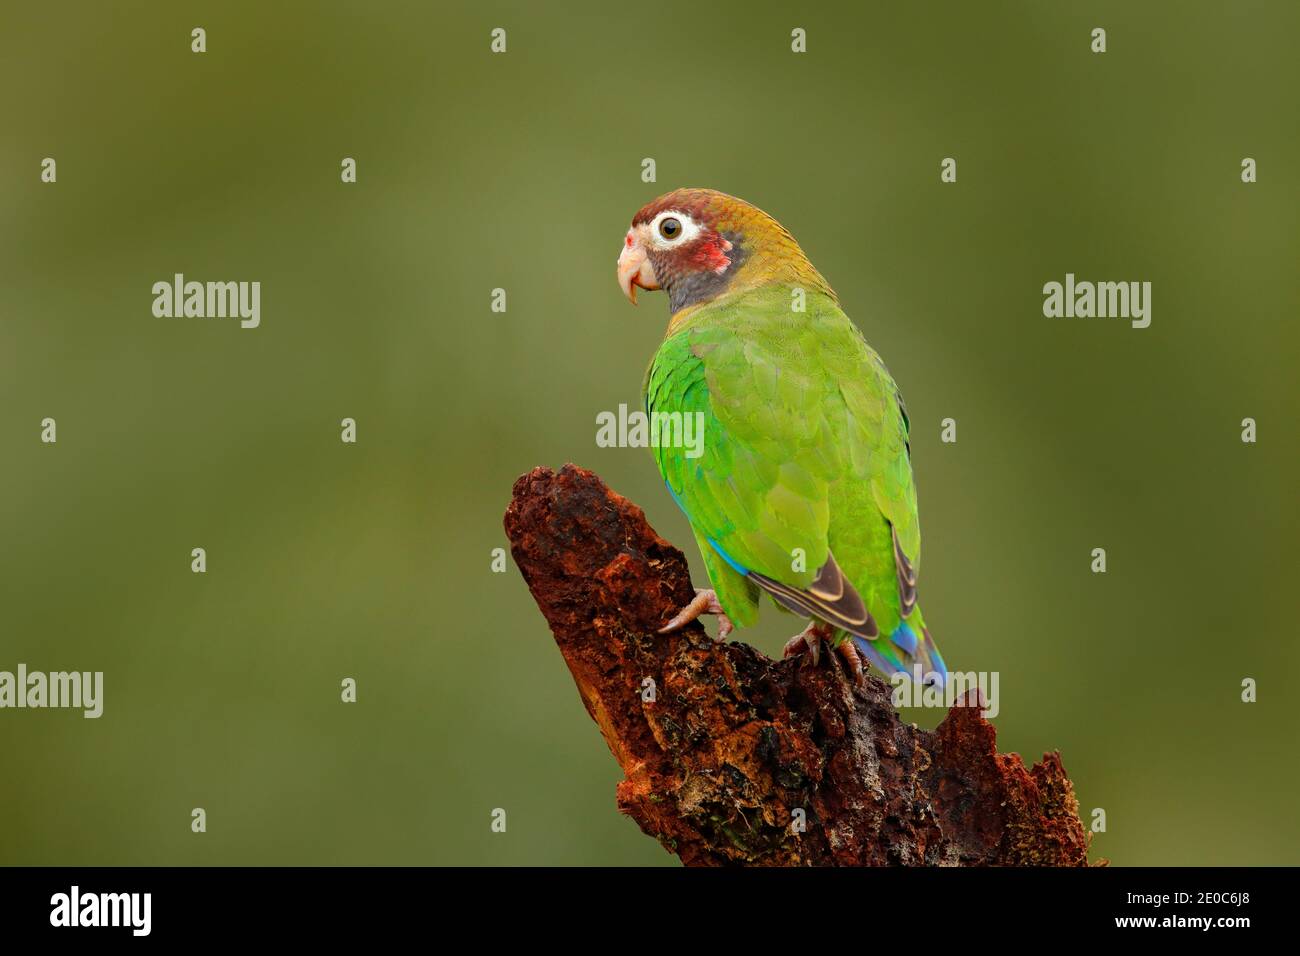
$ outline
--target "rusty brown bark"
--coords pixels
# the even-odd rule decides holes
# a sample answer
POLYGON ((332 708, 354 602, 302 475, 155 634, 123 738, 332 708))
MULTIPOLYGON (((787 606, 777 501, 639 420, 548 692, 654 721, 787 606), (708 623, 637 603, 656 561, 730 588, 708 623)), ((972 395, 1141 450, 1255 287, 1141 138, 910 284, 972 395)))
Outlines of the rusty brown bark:
POLYGON ((899 721, 886 683, 872 676, 864 690, 853 690, 836 668, 790 659, 775 661, 741 642, 715 643, 697 622, 668 637, 654 632, 694 595, 685 556, 651 529, 642 511, 586 470, 568 464, 559 473, 540 467, 518 479, 504 521, 515 561, 549 625, 585 705, 626 776, 616 789, 618 806, 687 865, 1006 865, 1087 865, 1087 843, 1071 784, 1055 752, 1028 770, 1018 755, 997 753, 994 730, 974 706, 954 707, 933 732, 899 721), (653 681, 654 701, 643 700, 646 679, 653 681), (801 809, 805 823, 802 833, 792 825, 801 809))

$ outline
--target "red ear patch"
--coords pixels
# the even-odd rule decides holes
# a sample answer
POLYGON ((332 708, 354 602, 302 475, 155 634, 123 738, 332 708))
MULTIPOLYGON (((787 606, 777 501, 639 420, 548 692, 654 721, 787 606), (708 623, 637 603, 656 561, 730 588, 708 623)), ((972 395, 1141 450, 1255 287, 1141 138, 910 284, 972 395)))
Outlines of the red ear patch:
POLYGON ((694 243, 689 258, 692 265, 699 270, 708 270, 720 275, 731 265, 731 259, 725 254, 733 248, 732 243, 716 233, 710 232, 703 236, 694 243))

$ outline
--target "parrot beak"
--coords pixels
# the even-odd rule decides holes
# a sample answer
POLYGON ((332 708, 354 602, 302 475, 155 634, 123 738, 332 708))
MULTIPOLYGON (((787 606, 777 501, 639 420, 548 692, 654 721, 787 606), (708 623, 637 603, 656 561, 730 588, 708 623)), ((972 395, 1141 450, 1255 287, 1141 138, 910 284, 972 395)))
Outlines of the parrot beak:
POLYGON ((623 249, 618 259, 617 273, 620 287, 631 303, 636 304, 636 287, 656 291, 659 287, 652 264, 648 258, 641 243, 637 240, 633 232, 629 229, 623 249))

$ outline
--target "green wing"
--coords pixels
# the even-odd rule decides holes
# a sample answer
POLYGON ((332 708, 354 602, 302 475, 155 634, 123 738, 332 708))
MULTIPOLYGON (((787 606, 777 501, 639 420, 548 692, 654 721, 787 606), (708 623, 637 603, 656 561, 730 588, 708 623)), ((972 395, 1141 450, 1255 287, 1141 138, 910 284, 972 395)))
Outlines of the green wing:
POLYGON ((895 554, 904 557, 913 585, 919 552, 919 530, 907 441, 906 419, 890 374, 831 298, 809 295, 805 313, 792 313, 790 288, 777 285, 721 300, 695 313, 661 345, 646 378, 646 407, 650 416, 680 414, 704 423, 702 454, 669 442, 654 449, 660 471, 694 529, 711 580, 727 613, 742 627, 755 617, 760 587, 787 608, 818 617, 867 637, 876 633, 873 615, 890 628, 907 607, 898 587, 905 578, 895 554))

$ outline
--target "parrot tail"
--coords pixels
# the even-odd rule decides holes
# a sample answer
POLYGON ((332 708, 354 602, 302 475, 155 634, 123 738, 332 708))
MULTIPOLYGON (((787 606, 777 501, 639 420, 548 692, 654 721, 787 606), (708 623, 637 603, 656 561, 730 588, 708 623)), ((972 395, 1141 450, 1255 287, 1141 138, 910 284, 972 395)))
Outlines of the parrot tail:
POLYGON ((918 614, 912 614, 915 625, 904 619, 888 637, 882 636, 872 641, 857 635, 850 635, 856 647, 870 662, 891 679, 897 674, 904 674, 909 680, 916 681, 919 666, 921 684, 944 687, 947 681, 948 673, 942 656, 918 614))

